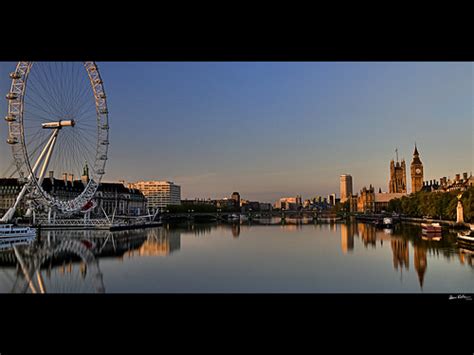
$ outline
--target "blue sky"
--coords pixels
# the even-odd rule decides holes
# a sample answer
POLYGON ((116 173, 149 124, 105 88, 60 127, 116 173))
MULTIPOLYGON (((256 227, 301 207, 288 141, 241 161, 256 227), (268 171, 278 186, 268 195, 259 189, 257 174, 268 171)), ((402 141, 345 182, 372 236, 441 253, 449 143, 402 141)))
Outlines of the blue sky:
MULTIPOLYGON (((398 146, 400 156, 411 162, 413 146, 416 140, 425 171, 425 180, 474 170, 473 145, 473 63, 420 62, 413 63, 315 62, 99 62, 99 68, 105 83, 110 115, 110 153, 105 180, 112 181, 122 179, 129 181, 144 179, 172 180, 181 185, 183 198, 227 196, 238 190, 244 198, 272 202, 281 196, 300 194, 305 198, 339 192, 339 174, 352 173, 355 192, 369 184, 388 190, 389 162, 398 146)), ((0 62, 0 92, 7 93, 9 89, 8 73, 14 70, 16 63, 0 62)), ((11 160, 7 143, 0 145, 0 174, 11 160)), ((0 125, 1 142, 5 142, 8 127, 4 123, 0 125)), ((6 100, 2 99, 0 105, 2 116, 6 113, 6 100)))

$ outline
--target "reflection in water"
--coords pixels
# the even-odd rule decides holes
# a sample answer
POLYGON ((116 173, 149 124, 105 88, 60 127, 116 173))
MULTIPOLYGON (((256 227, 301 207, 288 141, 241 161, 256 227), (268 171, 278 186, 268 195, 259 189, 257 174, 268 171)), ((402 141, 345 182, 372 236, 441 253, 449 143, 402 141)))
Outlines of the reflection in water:
POLYGON ((234 238, 238 238, 240 234, 240 224, 232 224, 232 234, 234 238))
MULTIPOLYGON (((203 245, 214 242, 214 238, 201 238, 207 235, 223 235, 238 241, 238 245, 248 246, 262 230, 266 230, 269 236, 280 234, 279 238, 271 239, 273 248, 286 248, 280 237, 287 240, 297 233, 308 237, 315 243, 329 235, 338 235, 340 230, 340 238, 330 238, 324 243, 336 243, 339 257, 348 258, 349 263, 359 258, 376 264, 380 258, 373 258, 373 254, 390 245, 391 253, 382 262, 393 264, 393 270, 401 273, 405 270, 410 271, 410 244, 413 249, 413 271, 416 272, 420 289, 432 287, 433 282, 443 282, 434 274, 430 279, 431 286, 427 286, 428 258, 434 258, 450 260, 460 260, 458 264, 473 270, 474 246, 458 244, 454 234, 445 231, 441 238, 423 238, 419 225, 398 224, 390 231, 378 229, 369 224, 359 223, 316 224, 306 225, 292 221, 290 223, 268 226, 259 226, 248 223, 211 224, 185 223, 141 230, 121 231, 60 231, 42 232, 40 238, 27 245, 18 245, 0 252, 0 292, 29 292, 33 293, 62 292, 104 292, 107 288, 107 275, 103 278, 99 263, 116 263, 114 269, 106 268, 112 274, 119 269, 118 265, 130 259, 143 257, 146 263, 157 261, 153 257, 174 256, 181 248, 181 237, 200 238, 196 242, 203 245), (359 239, 364 246, 354 253, 355 239, 359 239), (238 240, 241 232, 246 237, 238 240)), ((235 248, 236 244, 228 245, 223 243, 213 253, 239 253, 246 249, 235 248)), ((302 250, 297 249, 299 244, 294 244, 299 253, 311 255, 312 250, 302 237, 302 250)), ((351 279, 357 277, 349 271, 344 277, 351 279)), ((272 259, 272 254, 265 256, 265 263, 272 259)), ((199 254, 191 251, 190 258, 199 254)), ((245 260, 247 254, 242 254, 240 259, 245 260)), ((317 262, 327 262, 324 258, 317 262)), ((298 269, 303 273, 308 270, 298 269)))
POLYGON ((301 224, 285 224, 280 226, 280 230, 286 232, 294 232, 302 229, 303 227, 303 225, 301 224))
POLYGON ((404 267, 409 271, 409 259, 408 240, 392 239, 391 244, 393 255, 393 264, 396 271, 400 266, 400 271, 404 267))
POLYGON ((137 249, 131 249, 124 254, 128 257, 141 256, 168 256, 173 252, 179 250, 181 245, 181 238, 180 231, 178 230, 160 228, 158 229, 152 229, 148 230, 147 234, 147 238, 141 246, 137 249))
POLYGON ((10 291, 16 293, 23 293, 27 292, 38 293, 50 292, 54 293, 73 292, 77 293, 104 292, 102 276, 97 260, 88 241, 84 240, 68 238, 60 239, 53 238, 45 241, 38 240, 28 245, 14 245, 11 250, 0 253, 0 266, 11 280, 10 291), (10 273, 8 273, 7 268, 10 268, 10 273))
POLYGON ((369 245, 376 249, 378 241, 383 248, 383 242, 390 242, 392 253, 392 257, 393 267, 395 271, 409 270, 410 260, 409 245, 412 244, 413 250, 413 259, 414 269, 417 274, 420 288, 422 289, 427 268, 429 254, 439 257, 440 253, 447 259, 451 260, 458 254, 460 263, 473 267, 474 247, 471 245, 472 250, 469 250, 469 245, 464 246, 464 250, 461 245, 459 250, 453 242, 452 238, 449 233, 445 233, 444 239, 441 235, 427 236, 423 235, 419 226, 413 225, 404 225, 398 226, 394 229, 390 229, 378 230, 374 225, 363 223, 349 223, 345 224, 340 224, 341 232, 341 250, 343 254, 346 254, 354 249, 354 235, 360 237, 365 247, 369 245))
POLYGON ((470 250, 469 246, 461 246, 459 250, 459 257, 460 263, 464 265, 465 263, 470 266, 473 267, 474 252, 474 246, 472 246, 470 250))
POLYGON ((427 249, 423 247, 420 245, 415 245, 414 248, 414 266, 418 276, 419 282, 421 289, 423 286, 423 281, 427 266, 427 249))
POLYGON ((29 245, 16 245, 11 248, 0 253, 0 267, 9 280, 11 292, 18 293, 30 292, 35 293, 93 293, 105 291, 102 274, 99 267, 99 258, 116 257, 149 256, 157 256, 168 255, 173 252, 180 249, 180 230, 160 228, 113 232, 107 231, 52 231, 44 232, 39 238, 29 245))
POLYGON ((376 231, 375 227, 369 224, 361 223, 359 223, 358 226, 359 235, 360 235, 364 243, 364 245, 367 249, 368 244, 375 248, 376 246, 376 231))
POLYGON ((354 234, 356 233, 356 229, 357 225, 353 223, 349 223, 351 224, 342 224, 340 225, 341 229, 341 249, 343 253, 345 255, 348 251, 352 251, 354 248, 354 234))

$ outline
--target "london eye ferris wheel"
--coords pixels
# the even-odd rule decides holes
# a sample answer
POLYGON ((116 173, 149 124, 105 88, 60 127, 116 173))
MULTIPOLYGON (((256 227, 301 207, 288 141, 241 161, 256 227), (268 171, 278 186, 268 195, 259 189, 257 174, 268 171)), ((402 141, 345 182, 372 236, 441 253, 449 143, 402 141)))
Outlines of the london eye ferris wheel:
POLYGON ((109 141, 109 126, 107 100, 102 79, 96 62, 19 62, 14 72, 10 74, 11 88, 6 97, 8 104, 8 111, 5 117, 9 133, 7 141, 11 148, 13 159, 21 181, 25 183, 14 205, 1 220, 6 222, 12 218, 20 200, 26 198, 30 204, 29 212, 36 208, 54 209, 63 214, 71 214, 84 208, 93 197, 105 172, 109 141), (60 197, 46 191, 43 182, 48 172, 52 172, 58 176, 66 174, 71 179, 82 176, 86 172, 88 177, 80 194, 73 198, 60 197))

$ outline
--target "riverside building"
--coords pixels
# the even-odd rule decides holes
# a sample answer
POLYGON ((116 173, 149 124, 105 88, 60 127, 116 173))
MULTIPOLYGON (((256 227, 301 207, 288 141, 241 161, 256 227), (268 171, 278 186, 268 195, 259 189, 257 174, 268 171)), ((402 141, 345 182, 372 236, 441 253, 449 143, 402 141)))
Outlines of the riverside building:
POLYGON ((143 193, 147 200, 147 208, 155 209, 158 208, 165 208, 169 205, 181 205, 181 187, 169 181, 138 181, 140 182, 130 183, 128 187, 134 188, 139 190, 143 193))

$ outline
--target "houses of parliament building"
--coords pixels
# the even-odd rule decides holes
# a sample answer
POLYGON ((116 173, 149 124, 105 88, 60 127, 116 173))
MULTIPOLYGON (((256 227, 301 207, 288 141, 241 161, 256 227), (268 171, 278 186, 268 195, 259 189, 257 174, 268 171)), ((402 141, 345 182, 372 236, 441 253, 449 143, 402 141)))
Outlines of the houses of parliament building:
MULTIPOLYGON (((397 160, 396 162, 392 159, 390 163, 390 172, 389 189, 389 193, 407 193, 406 170, 406 166, 404 158, 398 163, 398 151, 397 154, 397 160)), ((417 192, 422 190, 423 186, 423 165, 419 157, 419 154, 415 143, 415 148, 412 161, 410 167, 411 182, 412 192, 417 192)))
MULTIPOLYGON (((367 211, 379 213, 387 208, 390 200, 403 197, 408 193, 407 184, 407 179, 406 164, 403 158, 400 163, 398 160, 398 151, 396 150, 397 156, 395 162, 392 158, 390 162, 390 177, 388 187, 389 193, 382 193, 380 188, 378 194, 372 185, 368 188, 364 187, 360 192, 360 196, 356 197, 352 197, 352 201, 350 209, 352 211, 367 212, 367 211)), ((423 165, 420 159, 418 150, 415 143, 415 147, 412 161, 410 167, 412 192, 417 192, 424 189, 423 176, 423 165)))

